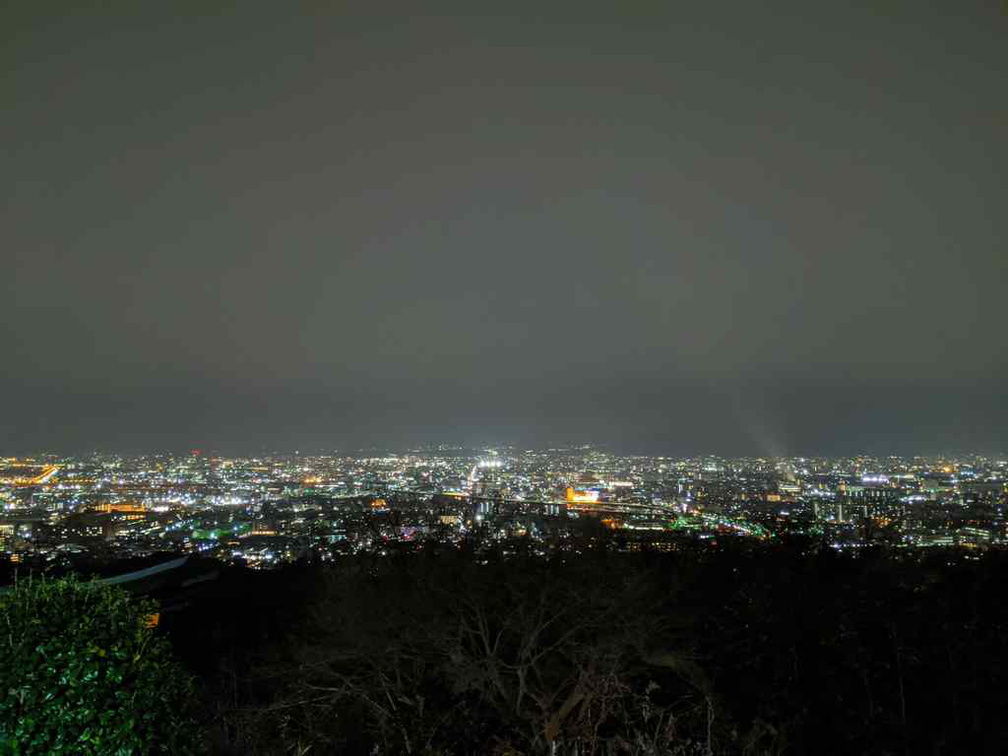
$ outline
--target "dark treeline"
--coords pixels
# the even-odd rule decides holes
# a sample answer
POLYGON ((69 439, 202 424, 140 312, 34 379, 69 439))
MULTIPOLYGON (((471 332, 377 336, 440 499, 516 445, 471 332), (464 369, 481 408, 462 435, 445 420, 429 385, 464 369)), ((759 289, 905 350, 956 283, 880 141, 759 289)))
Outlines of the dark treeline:
POLYGON ((218 753, 520 753, 593 754, 724 753, 855 753, 900 754, 1001 752, 1008 732, 1005 716, 1008 554, 937 551, 920 554, 870 552, 853 558, 797 541, 773 546, 723 540, 717 549, 695 545, 670 553, 625 553, 600 547, 566 558, 499 557, 437 546, 418 551, 348 558, 333 566, 300 565, 275 573, 226 572, 202 598, 164 620, 177 651, 203 682, 208 727, 218 753))

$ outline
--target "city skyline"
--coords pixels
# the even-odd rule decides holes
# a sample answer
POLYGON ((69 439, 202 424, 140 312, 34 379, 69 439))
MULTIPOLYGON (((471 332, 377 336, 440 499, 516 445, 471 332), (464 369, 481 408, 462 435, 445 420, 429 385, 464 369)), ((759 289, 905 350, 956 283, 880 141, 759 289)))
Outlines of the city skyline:
POLYGON ((197 450, 179 454, 73 456, 41 459, 0 458, 0 545, 15 563, 90 559, 105 563, 175 554, 205 554, 227 562, 270 568, 303 559, 328 561, 359 553, 386 554, 389 548, 424 549, 435 544, 511 550, 532 547, 539 556, 578 552, 607 533, 621 535, 618 549, 677 549, 727 536, 763 542, 799 536, 854 554, 877 546, 914 552, 925 547, 1000 548, 1008 543, 1005 515, 1008 458, 967 457, 727 458, 710 455, 690 458, 620 455, 587 446, 550 450, 436 448, 398 453, 287 454, 228 457, 197 450))
POLYGON ((25 756, 135 754, 737 754, 999 752, 1008 737, 1001 702, 1008 678, 1008 454, 1008 141, 1005 3, 760 3, 462 2, 46 3, 12 0, 0 6, 0 627, 0 750, 25 756))

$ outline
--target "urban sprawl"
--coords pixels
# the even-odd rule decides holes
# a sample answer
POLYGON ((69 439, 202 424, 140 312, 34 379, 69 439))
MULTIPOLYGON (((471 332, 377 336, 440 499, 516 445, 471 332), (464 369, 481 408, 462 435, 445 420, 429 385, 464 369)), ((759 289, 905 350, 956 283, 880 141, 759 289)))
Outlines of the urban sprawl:
POLYGON ((771 540, 801 534, 836 550, 855 551, 879 545, 908 549, 930 547, 984 549, 1008 544, 1005 515, 1008 498, 1008 460, 975 456, 951 458, 678 458, 616 455, 588 447, 531 451, 511 448, 473 449, 439 447, 408 452, 227 457, 196 450, 184 454, 0 457, 0 557, 21 566, 70 566, 81 559, 109 562, 168 553, 205 555, 229 563, 267 570, 300 559, 327 561, 358 553, 382 554, 435 542, 509 554, 517 551, 545 556, 582 549, 597 539, 624 550, 674 550, 688 543, 707 543, 713 548, 729 539, 771 540))

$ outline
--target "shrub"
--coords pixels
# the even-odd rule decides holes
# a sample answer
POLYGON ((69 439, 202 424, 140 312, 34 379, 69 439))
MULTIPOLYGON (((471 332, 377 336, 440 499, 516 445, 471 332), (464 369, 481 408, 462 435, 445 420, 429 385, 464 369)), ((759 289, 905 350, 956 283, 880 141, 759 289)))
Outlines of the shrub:
POLYGON ((148 620, 156 610, 154 602, 133 598, 121 588, 67 578, 22 580, 0 597, 0 752, 14 754, 113 754, 120 756, 155 753, 195 753, 199 737, 192 718, 192 682, 173 660, 168 643, 149 626, 148 620))

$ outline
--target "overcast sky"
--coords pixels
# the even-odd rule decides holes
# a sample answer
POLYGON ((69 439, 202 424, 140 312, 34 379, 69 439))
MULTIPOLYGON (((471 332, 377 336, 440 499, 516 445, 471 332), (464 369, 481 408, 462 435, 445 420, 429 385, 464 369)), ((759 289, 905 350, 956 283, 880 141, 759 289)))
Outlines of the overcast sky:
POLYGON ((17 0, 0 11, 0 454, 52 450, 209 447, 226 451, 404 446, 424 442, 597 443, 617 450, 672 453, 878 453, 1008 449, 1008 97, 1008 21, 999 3, 718 3, 467 2, 435 12, 435 3, 239 3, 232 11, 208 12, 211 3, 105 3, 101 12, 17 0))

